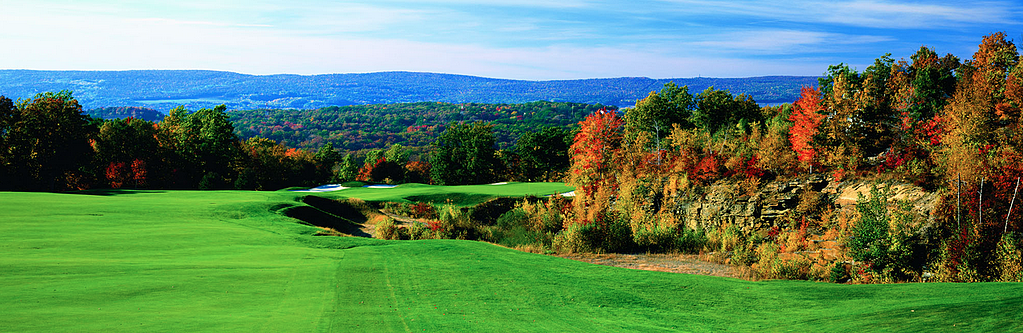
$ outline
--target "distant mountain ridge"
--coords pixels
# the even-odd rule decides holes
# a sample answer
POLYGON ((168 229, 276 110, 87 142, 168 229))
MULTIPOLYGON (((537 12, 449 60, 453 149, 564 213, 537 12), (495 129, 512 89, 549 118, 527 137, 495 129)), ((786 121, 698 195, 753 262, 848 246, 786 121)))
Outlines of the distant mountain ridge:
POLYGON ((696 94, 710 86, 736 94, 745 93, 750 95, 760 104, 777 104, 791 102, 798 98, 800 86, 817 84, 817 76, 776 76, 741 78, 690 78, 656 79, 641 77, 537 81, 498 79, 462 75, 416 72, 383 72, 356 74, 289 75, 252 75, 221 71, 187 70, 69 71, 0 70, 0 94, 13 99, 31 97, 40 92, 66 90, 72 90, 85 109, 127 106, 152 108, 163 112, 180 105, 193 109, 225 104, 231 109, 282 108, 311 109, 330 106, 419 102, 484 103, 519 103, 541 101, 592 103, 627 107, 669 82, 689 86, 691 93, 696 94))

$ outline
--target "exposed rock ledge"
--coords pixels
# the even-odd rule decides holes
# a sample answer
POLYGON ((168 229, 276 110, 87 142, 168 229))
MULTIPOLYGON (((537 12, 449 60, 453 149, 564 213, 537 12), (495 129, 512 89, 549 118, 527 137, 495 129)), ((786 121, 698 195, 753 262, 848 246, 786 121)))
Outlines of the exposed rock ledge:
MULTIPOLYGON (((808 190, 822 193, 828 196, 838 209, 853 211, 859 194, 868 195, 872 181, 858 180, 837 182, 823 175, 816 174, 785 181, 774 181, 767 184, 758 192, 752 195, 736 195, 738 185, 733 181, 720 181, 703 189, 703 195, 690 200, 676 199, 672 207, 675 215, 684 221, 688 228, 709 230, 717 228, 724 224, 736 225, 745 231, 749 231, 769 228, 781 222, 780 217, 793 212, 799 202, 801 193, 808 190)), ((914 211, 918 216, 917 220, 924 223, 920 231, 933 224, 934 219, 932 212, 938 202, 939 194, 935 192, 927 192, 921 187, 903 183, 893 183, 891 188, 894 195, 893 200, 906 200, 912 203, 914 211)))

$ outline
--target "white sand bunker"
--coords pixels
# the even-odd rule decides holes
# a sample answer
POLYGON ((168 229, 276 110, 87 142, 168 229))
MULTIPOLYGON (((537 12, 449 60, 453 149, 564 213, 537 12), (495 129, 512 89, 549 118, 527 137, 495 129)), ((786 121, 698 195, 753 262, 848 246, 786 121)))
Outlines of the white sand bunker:
POLYGON ((340 190, 347 189, 348 187, 341 186, 340 184, 328 184, 304 190, 291 190, 297 192, 328 192, 340 190))
POLYGON ((394 188, 398 186, 396 185, 367 185, 362 187, 366 188, 394 188))
POLYGON ((488 184, 489 185, 505 185, 509 183, 507 182, 500 182, 496 183, 488 184))

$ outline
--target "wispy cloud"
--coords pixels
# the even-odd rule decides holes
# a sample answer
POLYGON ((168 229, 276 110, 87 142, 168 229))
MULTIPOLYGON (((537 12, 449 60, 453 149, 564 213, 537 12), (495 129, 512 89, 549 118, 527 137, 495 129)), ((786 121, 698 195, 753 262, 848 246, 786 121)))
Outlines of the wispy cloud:
POLYGON ((840 24, 860 27, 910 29, 933 29, 974 24, 1006 24, 1019 25, 1020 11, 1018 5, 1011 2, 996 2, 990 1, 980 2, 960 1, 937 4, 916 2, 864 0, 848 1, 810 1, 802 0, 780 1, 729 1, 725 2, 701 0, 662 0, 681 5, 680 9, 698 12, 708 15, 723 14, 734 14, 766 18, 783 21, 840 24))
POLYGON ((751 30, 712 35, 707 36, 709 40, 691 43, 694 45, 706 48, 762 54, 791 54, 826 51, 835 47, 844 47, 848 45, 885 42, 894 40, 894 38, 882 36, 848 35, 844 34, 823 32, 790 30, 751 30))

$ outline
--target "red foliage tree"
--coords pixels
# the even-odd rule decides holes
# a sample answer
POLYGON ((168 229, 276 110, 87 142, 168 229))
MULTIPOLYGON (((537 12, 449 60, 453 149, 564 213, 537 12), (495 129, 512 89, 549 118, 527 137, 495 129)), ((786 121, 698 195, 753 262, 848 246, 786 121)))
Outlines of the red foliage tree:
POLYGON ((147 178, 147 173, 146 164, 142 159, 136 159, 132 162, 131 166, 132 180, 134 180, 136 187, 145 186, 147 178))
POLYGON ((107 179, 110 183, 111 188, 117 189, 123 186, 125 182, 131 178, 130 170, 127 164, 123 162, 111 162, 107 167, 105 171, 105 175, 107 179))
POLYGON ((794 104, 794 110, 789 119, 794 123, 789 132, 789 139, 795 152, 797 152, 799 161, 804 163, 809 166, 813 166, 816 151, 813 145, 813 140, 818 131, 818 128, 826 115, 820 113, 823 109, 823 102, 818 88, 812 88, 803 86, 801 92, 801 96, 794 104))
POLYGON ((577 221, 583 223, 594 222, 606 207, 611 198, 617 191, 617 183, 615 179, 615 158, 618 154, 623 137, 622 129, 624 123, 622 118, 614 111, 603 108, 590 115, 580 122, 580 129, 574 138, 574 143, 570 146, 570 150, 572 164, 569 179, 570 184, 576 186, 575 206, 577 221))
POLYGON ((407 182, 423 183, 428 184, 432 183, 430 179, 430 169, 431 167, 429 163, 424 161, 411 161, 406 163, 405 168, 406 175, 405 180, 407 182))

